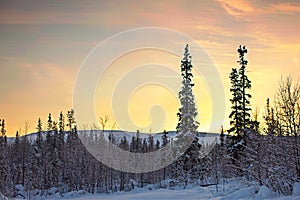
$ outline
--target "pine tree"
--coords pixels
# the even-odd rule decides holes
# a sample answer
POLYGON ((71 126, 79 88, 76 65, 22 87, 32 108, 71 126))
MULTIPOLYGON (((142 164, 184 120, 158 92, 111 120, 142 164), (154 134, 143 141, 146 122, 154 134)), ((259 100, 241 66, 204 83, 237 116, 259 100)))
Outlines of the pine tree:
POLYGON ((21 170, 20 168, 21 174, 21 183, 25 188, 25 190, 29 190, 33 187, 31 187, 30 177, 33 172, 30 168, 30 165, 27 164, 30 163, 32 154, 32 147, 30 143, 27 138, 27 135, 24 135, 20 143, 20 149, 22 149, 21 154, 22 152, 21 161, 21 170))
POLYGON ((266 105, 266 110, 264 116, 264 118, 266 126, 264 129, 264 132, 269 135, 277 135, 277 121, 275 119, 274 113, 274 109, 270 107, 270 102, 269 98, 267 98, 266 105))
POLYGON ((20 174, 21 163, 22 157, 21 159, 22 151, 20 144, 19 132, 17 130, 14 143, 12 145, 12 153, 13 163, 14 173, 13 171, 14 181, 12 181, 16 184, 20 184, 21 182, 21 172, 20 174))
POLYGON ((237 139, 234 143, 238 142, 245 137, 245 131, 250 129, 250 110, 251 112, 250 104, 250 100, 251 96, 248 92, 248 89, 251 89, 251 82, 248 78, 246 74, 246 68, 248 61, 244 58, 247 51, 246 47, 240 45, 238 49, 239 56, 239 60, 237 61, 240 65, 240 69, 233 68, 229 76, 231 84, 230 92, 232 93, 232 99, 230 99, 232 106, 232 111, 229 116, 231 119, 230 123, 232 127, 228 132, 231 133, 235 133, 237 139))
POLYGON ((51 115, 51 114, 50 112, 48 116, 47 127, 47 131, 50 132, 52 131, 53 127, 53 123, 51 115))
MULTIPOLYGON (((164 132, 162 134, 161 139, 162 141, 161 148, 163 148, 167 146, 169 142, 168 133, 165 129, 164 132)), ((166 180, 167 176, 167 172, 171 171, 170 170, 169 166, 165 166, 162 170, 162 174, 163 180, 166 180)), ((163 157, 162 161, 165 162, 168 155, 164 154, 163 157)))
POLYGON ((8 146, 5 133, 5 123, 3 118, 2 121, 0 120, 1 129, 0 144, 0 193, 5 193, 3 194, 7 195, 7 185, 8 181, 7 179, 10 172, 9 173, 8 158, 8 146))
POLYGON ((0 139, 0 143, 4 142, 6 139, 6 133, 5 135, 6 131, 5 128, 5 124, 4 119, 1 120, 0 118, 0 133, 1 131, 0 139))
POLYGON ((42 134, 42 123, 40 117, 38 120, 36 130, 37 128, 37 137, 34 143, 33 144, 33 151, 34 155, 32 161, 35 168, 34 171, 35 171, 36 179, 34 185, 37 188, 43 191, 44 189, 45 180, 44 168, 46 164, 45 163, 45 155, 44 140, 42 134))
POLYGON ((74 111, 72 108, 71 110, 67 112, 67 119, 68 121, 67 126, 68 126, 70 131, 73 132, 74 132, 74 131, 76 128, 76 123, 74 115, 74 111))
POLYGON ((1 135, 4 140, 8 139, 6 137, 5 121, 4 118, 3 120, 2 118, 2 123, 0 120, 1 124, 1 135))
POLYGON ((221 125, 220 136, 220 145, 223 146, 224 146, 225 142, 225 138, 223 125, 222 127, 221 125))
POLYGON ((198 113, 196 109, 195 103, 194 100, 194 95, 192 89, 194 85, 194 83, 192 83, 192 76, 193 78, 192 69, 191 56, 189 50, 188 45, 186 45, 183 59, 181 61, 181 75, 183 79, 182 81, 182 85, 181 90, 179 93, 179 97, 181 105, 181 106, 177 115, 179 117, 179 121, 176 129, 178 134, 190 134, 197 135, 197 129, 199 125, 199 124, 195 119, 198 113))
POLYGON ((40 118, 38 118, 38 123, 36 129, 37 129, 37 133, 41 133, 43 131, 42 126, 42 122, 40 118))
MULTIPOLYGON (((60 112, 58 122, 58 137, 57 141, 58 155, 58 161, 59 159, 58 168, 60 169, 59 172, 59 178, 58 183, 61 187, 63 186, 63 182, 65 178, 66 165, 65 162, 65 127, 64 116, 62 112, 60 112)), ((63 189, 62 188, 60 192, 63 193, 63 189)))
MULTIPOLYGON (((125 189, 126 180, 125 176, 126 178, 126 173, 122 171, 120 171, 120 191, 124 191, 125 189)), ((128 151, 129 149, 129 145, 126 137, 124 135, 123 138, 121 140, 119 147, 123 149, 124 150, 128 151)))
POLYGON ((0 189, 0 194, 1 193, 7 197, 9 197, 6 199, 11 199, 16 196, 16 190, 15 186, 17 183, 17 168, 15 162, 13 143, 9 142, 8 141, 4 139, 2 142, 0 149, 1 154, 0 157, 0 171, 5 170, 4 176, 0 175, 0 187, 1 188, 2 185, 5 188, 0 189), (5 159, 1 161, 1 157, 5 159))
POLYGON ((179 177, 177 178, 181 181, 186 185, 190 177, 195 175, 194 170, 200 160, 199 157, 200 145, 197 140, 199 140, 197 136, 198 134, 197 130, 199 123, 195 119, 198 113, 196 109, 192 87, 195 85, 192 81, 193 74, 192 73, 192 69, 191 56, 189 50, 188 45, 186 45, 184 55, 181 61, 181 67, 182 85, 181 90, 179 93, 179 98, 181 105, 178 113, 179 121, 177 127, 177 134, 185 136, 192 136, 193 138, 192 142, 184 154, 179 158, 177 168, 179 177))
POLYGON ((234 132, 239 139, 241 139, 242 131, 242 115, 241 111, 242 97, 242 93, 240 85, 239 75, 237 69, 233 67, 232 71, 229 76, 231 84, 230 92, 232 93, 232 99, 230 99, 230 100, 232 104, 232 111, 229 116, 230 120, 231 119, 230 123, 232 127, 227 131, 230 133, 234 132))
POLYGON ((162 147, 168 146, 166 145, 169 143, 168 134, 168 133, 165 129, 162 136, 162 147))
POLYGON ((248 63, 249 62, 245 59, 245 55, 248 51, 244 45, 243 47, 240 45, 237 51, 238 51, 239 55, 239 61, 237 61, 240 65, 241 66, 239 70, 240 82, 242 93, 242 102, 241 106, 242 114, 243 136, 245 133, 246 129, 249 129, 250 127, 250 113, 249 113, 251 110, 250 105, 250 101, 251 95, 246 91, 249 89, 251 89, 251 82, 248 78, 246 74, 246 67, 248 63))
POLYGON ((64 131, 65 127, 64 120, 64 116, 62 112, 60 112, 59 117, 58 124, 59 128, 59 132, 61 135, 64 131))
POLYGON ((80 178, 78 173, 77 173, 80 168, 80 163, 77 161, 80 157, 78 150, 79 150, 78 147, 80 143, 80 140, 77 134, 76 122, 74 116, 74 111, 72 108, 71 110, 67 112, 67 121, 68 121, 67 125, 69 128, 69 132, 65 146, 66 153, 65 160, 66 165, 65 166, 65 177, 67 180, 68 189, 71 190, 78 190, 80 185, 79 182, 80 182, 80 178))

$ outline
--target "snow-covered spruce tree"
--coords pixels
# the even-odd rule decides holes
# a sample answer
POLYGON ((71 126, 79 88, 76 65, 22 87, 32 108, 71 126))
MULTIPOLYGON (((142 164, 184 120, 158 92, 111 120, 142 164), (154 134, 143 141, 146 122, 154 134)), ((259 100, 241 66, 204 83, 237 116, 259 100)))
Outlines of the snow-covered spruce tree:
POLYGON ((74 115, 74 111, 72 108, 71 110, 67 112, 66 119, 67 117, 67 122, 66 126, 70 128, 69 129, 65 146, 65 164, 66 162, 65 169, 65 175, 67 187, 67 191, 77 190, 78 189, 80 184, 79 183, 80 179, 78 171, 80 168, 80 162, 78 161, 80 153, 79 150, 79 140, 77 132, 76 123, 74 115))
MULTIPOLYGON (((168 133, 165 129, 164 131, 161 138, 162 142, 161 146, 162 148, 166 147, 169 143, 169 138, 168 133)), ((170 167, 170 165, 165 167, 162 170, 162 174, 163 180, 166 180, 168 176, 172 173, 170 173, 172 169, 170 167)), ((166 155, 163 155, 163 161, 165 161, 168 155, 164 154, 166 155)))
POLYGON ((182 81, 182 85, 181 90, 179 93, 179 98, 181 105, 177 114, 178 118, 179 116, 179 121, 176 129, 178 134, 184 133, 185 134, 190 134, 197 135, 197 129, 199 125, 199 124, 195 119, 198 113, 195 104, 194 99, 194 95, 192 89, 194 85, 192 82, 192 76, 193 78, 192 69, 191 58, 192 58, 189 51, 188 45, 186 45, 183 59, 181 61, 181 75, 183 79, 182 81))
POLYGON ((243 168, 247 162, 245 158, 245 150, 247 138, 246 137, 247 133, 250 133, 251 126, 258 125, 256 122, 252 124, 250 117, 250 101, 251 95, 247 92, 251 87, 251 82, 248 78, 246 74, 246 67, 248 63, 245 57, 247 50, 245 46, 240 45, 237 51, 239 54, 239 60, 237 61, 240 65, 240 69, 233 68, 229 76, 231 84, 230 92, 232 93, 232 99, 230 99, 232 106, 232 111, 229 116, 231 120, 230 123, 231 127, 228 131, 229 134, 233 134, 229 138, 228 143, 229 141, 228 149, 230 153, 230 162, 229 164, 235 176, 243 176, 247 172, 243 168))
POLYGON ((237 137, 237 142, 244 138, 246 129, 250 129, 250 112, 251 110, 250 105, 250 101, 251 95, 246 91, 251 88, 251 82, 248 78, 246 74, 246 67, 248 63, 245 57, 247 50, 245 46, 240 45, 237 51, 239 54, 239 60, 237 61, 241 66, 239 70, 233 68, 231 73, 229 77, 231 82, 231 86, 230 91, 232 94, 232 98, 230 100, 232 104, 232 111, 228 118, 231 118, 231 123, 232 128, 228 130, 231 134, 232 131, 237 137))
POLYGON ((45 177, 45 172, 44 168, 46 167, 45 153, 46 153, 44 146, 44 140, 42 134, 43 129, 42 128, 42 122, 40 118, 38 118, 37 126, 36 128, 37 132, 37 136, 35 140, 32 145, 33 151, 33 156, 31 160, 32 164, 32 167, 35 173, 35 180, 33 180, 34 184, 33 182, 34 187, 41 190, 42 191, 44 190, 45 182, 46 182, 45 177))
POLYGON ((9 162, 9 147, 7 141, 7 139, 5 133, 6 133, 5 126, 5 121, 0 119, 1 134, 0 137, 0 194, 8 195, 8 183, 12 181, 9 175, 10 175, 9 162))
POLYGON ((193 74, 192 73, 192 69, 191 56, 189 50, 188 45, 186 45, 184 55, 181 61, 181 67, 182 85, 181 90, 179 93, 179 98, 181 105, 177 114, 179 118, 179 121, 177 127, 177 134, 184 136, 182 137, 188 136, 188 137, 192 136, 194 138, 192 143, 186 151, 184 155, 179 158, 177 167, 178 173, 177 172, 178 177, 176 177, 186 185, 191 178, 196 176, 195 173, 197 173, 197 167, 200 160, 199 156, 200 144, 198 144, 198 138, 196 137, 198 133, 197 129, 199 125, 195 118, 198 114, 194 100, 194 96, 192 88, 195 85, 192 81, 193 74))
POLYGON ((56 145, 58 149, 58 156, 59 164, 58 162, 59 174, 59 178, 58 183, 60 186, 61 191, 59 192, 62 193, 63 191, 63 183, 65 179, 65 172, 66 168, 65 161, 65 133, 64 129, 65 127, 64 120, 64 116, 62 112, 60 112, 58 120, 58 134, 57 143, 56 145))
POLYGON ((231 127, 228 131, 230 133, 235 133, 236 136, 240 139, 241 139, 242 129, 242 116, 241 109, 242 97, 242 93, 239 81, 239 77, 238 70, 235 68, 233 68, 229 76, 231 84, 230 92, 232 93, 232 99, 230 99, 230 101, 232 104, 231 109, 232 107, 232 110, 229 116, 230 120, 231 119, 230 123, 231 127))
POLYGON ((243 134, 245 134, 246 129, 249 129, 251 120, 250 119, 250 113, 249 113, 251 110, 250 105, 250 101, 251 95, 246 91, 249 89, 251 89, 251 82, 248 78, 246 74, 246 67, 248 63, 249 62, 245 59, 245 55, 248 51, 244 45, 243 47, 240 45, 237 51, 238 51, 239 55, 239 61, 237 61, 240 65, 241 66, 239 70, 240 79, 240 83, 242 92, 242 105, 241 103, 243 126, 243 134))

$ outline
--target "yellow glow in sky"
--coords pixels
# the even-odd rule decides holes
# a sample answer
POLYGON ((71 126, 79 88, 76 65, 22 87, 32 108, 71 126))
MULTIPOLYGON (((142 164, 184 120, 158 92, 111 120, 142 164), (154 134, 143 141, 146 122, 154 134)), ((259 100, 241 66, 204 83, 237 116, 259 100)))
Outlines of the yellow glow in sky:
MULTIPOLYGON (((249 60, 248 75, 252 83, 251 93, 253 97, 250 103, 253 109, 258 108, 262 114, 267 96, 273 99, 280 78, 291 75, 293 79, 299 79, 300 49, 300 2, 291 0, 282 2, 278 0, 255 1, 240 0, 184 1, 180 0, 170 1, 145 1, 139 4, 133 4, 126 1, 54 1, 29 1, 0 2, 0 5, 0 105, 0 119, 5 118, 7 127, 7 136, 13 136, 18 129, 22 133, 35 131, 37 120, 40 116, 45 125, 49 111, 56 120, 60 111, 66 112, 72 108, 73 89, 77 74, 84 59, 94 47, 114 34, 134 28, 143 27, 161 27, 181 32, 189 36, 205 50, 219 71, 225 90, 226 107, 224 108, 228 117, 230 111, 229 74, 232 67, 238 67, 236 61, 238 57, 236 50, 241 43, 247 45, 248 50, 247 59, 249 60)), ((129 117, 134 123, 133 130, 138 128, 144 131, 163 129, 174 130, 177 123, 178 102, 176 98, 180 87, 180 77, 172 76, 179 73, 181 55, 177 56, 167 52, 146 50, 130 52, 114 61, 98 84, 95 94, 95 109, 98 117, 108 115, 110 119, 108 127, 112 127, 116 119, 122 128, 130 130, 130 126, 122 125, 126 118, 122 109, 118 115, 111 110, 111 91, 115 91, 117 103, 127 105, 129 117), (162 72, 169 72, 174 74, 161 73, 157 80, 170 81, 175 89, 168 89, 164 86, 155 84, 135 85, 125 80, 136 73, 139 78, 148 77, 140 71, 144 67, 156 69, 160 67, 162 72), (155 121, 157 117, 151 118, 151 110, 153 116, 165 115, 165 121, 155 121), (122 91, 128 98, 122 103, 122 91), (150 126, 151 122, 159 123, 157 127, 150 126), (129 93, 125 91, 129 88, 134 89, 129 93)), ((194 73, 195 86, 194 90, 199 111, 200 131, 205 131, 211 123, 215 123, 214 133, 219 130, 219 122, 211 122, 211 93, 216 91, 209 91, 201 74, 194 73)), ((113 44, 116 50, 126 44, 126 40, 117 44, 113 44)), ((190 49, 193 58, 198 58, 200 54, 190 49)), ((229 122, 225 120, 224 127, 228 126, 229 122)), ((79 128, 84 127, 79 121, 79 128)), ((149 70, 149 77, 153 71, 149 70)), ((185 44, 181 44, 183 50, 185 44)), ((160 41, 164 42, 163 36, 160 41)))

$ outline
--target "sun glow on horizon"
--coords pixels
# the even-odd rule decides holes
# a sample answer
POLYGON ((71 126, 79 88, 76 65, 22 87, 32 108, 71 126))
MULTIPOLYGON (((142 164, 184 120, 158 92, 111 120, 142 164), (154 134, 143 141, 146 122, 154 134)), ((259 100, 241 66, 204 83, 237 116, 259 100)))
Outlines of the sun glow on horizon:
MULTIPOLYGON (((251 104, 253 112, 257 106, 262 117, 267 97, 273 99, 280 79, 290 75, 296 82, 299 78, 300 50, 300 26, 299 22, 300 12, 300 3, 295 1, 280 2, 276 1, 221 0, 190 2, 175 1, 149 2, 134 5, 119 1, 80 2, 76 0, 59 5, 59 9, 50 2, 42 2, 38 4, 30 0, 26 2, 0 2, 0 53, 1 79, 0 118, 6 120, 7 136, 14 136, 17 130, 21 135, 35 131, 36 123, 40 116, 44 124, 46 124, 48 113, 52 113, 53 119, 57 120, 60 111, 65 113, 72 108, 72 99, 74 83, 82 62, 93 48, 113 35, 133 28, 144 27, 160 27, 184 33, 203 48, 216 67, 221 77, 225 91, 226 107, 221 109, 226 110, 223 124, 225 128, 229 126, 228 116, 230 109, 229 74, 232 67, 237 67, 238 55, 236 51, 240 44, 246 45, 248 49, 247 59, 249 63, 247 69, 248 78, 252 81, 251 104)), ((95 93, 95 111, 98 118, 108 115, 110 119, 107 126, 134 131, 141 129, 145 131, 175 130, 177 123, 177 113, 179 108, 178 95, 181 86, 180 63, 182 56, 149 48, 135 51, 119 57, 112 62, 99 81, 95 93), (158 118, 166 118, 164 121, 154 121, 158 118), (112 103, 118 106, 112 111, 112 103), (149 127, 152 121, 157 127, 149 127), (127 126, 128 119, 133 123, 127 126), (164 84, 155 84, 158 80, 164 84), (138 84, 146 80, 145 84, 138 84)), ((213 132, 218 132, 222 123, 219 119, 212 122, 212 94, 217 91, 210 91, 204 75, 194 70, 194 94, 197 100, 198 115, 200 124, 199 131, 206 131, 212 124, 213 132)), ((200 66, 202 57, 192 47, 190 51, 194 61, 199 58, 199 62, 193 62, 194 67, 200 66)), ((159 38, 155 38, 151 35, 146 38, 148 42, 157 39, 163 44, 168 35, 159 38)), ((115 50, 130 42, 126 40, 112 44, 115 50)), ((78 129, 89 128, 92 124, 78 122, 78 129)), ((182 41, 174 41, 177 46, 182 41)), ((107 55, 112 52, 102 52, 107 55)), ((185 44, 181 44, 183 50, 185 44)))

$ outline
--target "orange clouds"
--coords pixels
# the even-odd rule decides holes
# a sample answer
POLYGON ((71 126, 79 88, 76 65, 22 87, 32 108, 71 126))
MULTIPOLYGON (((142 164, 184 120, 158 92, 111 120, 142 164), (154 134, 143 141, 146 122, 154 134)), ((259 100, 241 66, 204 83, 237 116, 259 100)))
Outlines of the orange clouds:
POLYGON ((222 6, 227 12, 229 14, 235 16, 239 16, 247 14, 255 11, 255 8, 248 2, 244 0, 218 0, 222 6))
POLYGON ((274 12, 275 10, 275 12, 278 11, 286 13, 295 12, 300 12, 300 6, 296 4, 285 2, 287 3, 276 4, 272 6, 274 12))
POLYGON ((256 5, 246 0, 217 0, 221 5, 227 12, 230 15, 237 16, 237 17, 245 15, 253 14, 257 15, 262 14, 271 14, 286 13, 286 14, 294 12, 299 12, 300 10, 300 5, 296 3, 287 2, 281 3, 270 3, 266 5, 262 6, 256 5))

